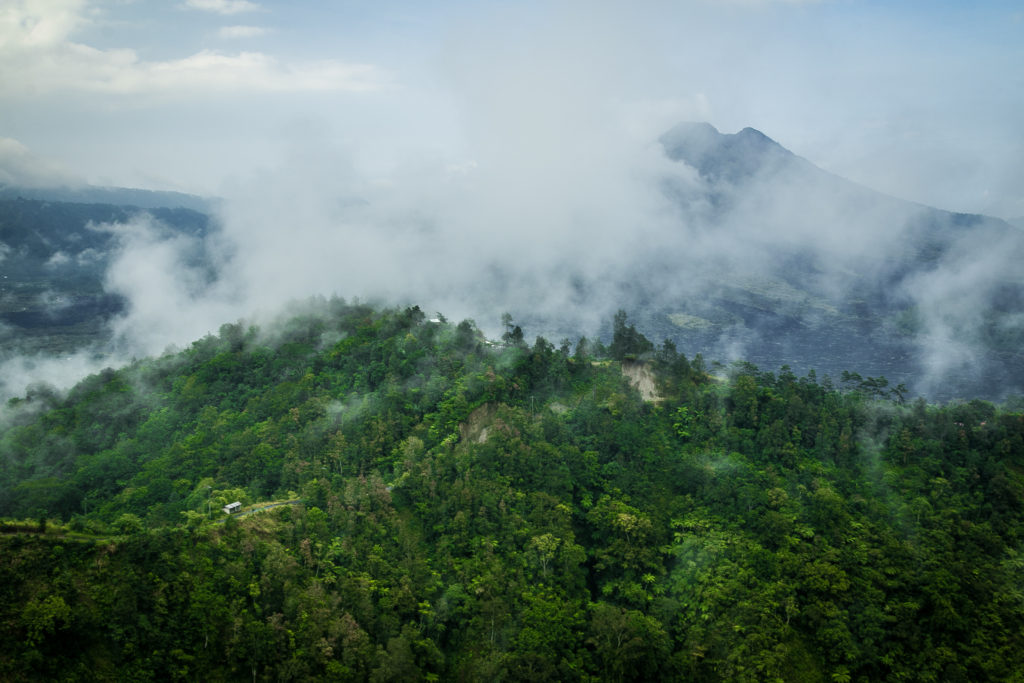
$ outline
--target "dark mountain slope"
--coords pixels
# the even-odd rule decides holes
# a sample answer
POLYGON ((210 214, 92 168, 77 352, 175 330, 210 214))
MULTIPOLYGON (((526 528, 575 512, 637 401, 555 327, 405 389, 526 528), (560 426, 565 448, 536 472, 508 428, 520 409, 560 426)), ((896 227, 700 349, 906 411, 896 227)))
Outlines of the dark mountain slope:
POLYGON ((750 127, 729 136, 704 123, 686 123, 667 131, 660 140, 668 157, 697 171, 696 184, 666 186, 679 205, 681 227, 690 232, 689 252, 675 253, 641 273, 632 286, 642 317, 658 335, 671 335, 681 347, 699 349, 715 358, 739 354, 772 368, 784 364, 838 375, 844 365, 866 367, 880 374, 893 375, 936 398, 1024 388, 1024 366, 1017 352, 1024 342, 1024 275, 1018 265, 1024 255, 1024 233, 1004 221, 986 216, 952 213, 892 198, 825 172, 750 127))
POLYGON ((104 290, 105 274, 126 233, 124 226, 141 219, 159 240, 182 236, 193 239, 196 247, 193 257, 199 263, 204 259, 203 241, 212 227, 208 215, 184 208, 153 208, 145 210, 132 206, 19 199, 0 199, 0 330, 8 350, 13 347, 34 351, 45 350, 61 352, 103 341, 105 322, 123 309, 125 300, 104 290))
POLYGON ((748 127, 735 134, 722 134, 709 123, 687 122, 676 126, 661 136, 660 141, 668 157, 675 161, 684 161, 698 170, 701 176, 713 182, 726 181, 734 184, 742 182, 764 173, 774 173, 799 167, 808 172, 814 168, 810 163, 795 155, 759 131, 748 127))

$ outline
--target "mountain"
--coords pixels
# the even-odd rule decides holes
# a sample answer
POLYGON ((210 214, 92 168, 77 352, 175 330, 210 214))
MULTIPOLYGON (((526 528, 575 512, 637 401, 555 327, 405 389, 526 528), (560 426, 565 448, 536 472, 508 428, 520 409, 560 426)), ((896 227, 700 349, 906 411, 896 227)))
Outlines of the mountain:
POLYGON ((702 177, 713 181, 742 182, 764 173, 776 173, 796 168, 806 171, 814 169, 810 163, 795 155, 759 131, 748 127, 735 134, 722 134, 711 124, 704 122, 688 122, 679 124, 662 135, 660 141, 668 157, 675 161, 683 161, 696 168, 702 177))
MULTIPOLYGON (((1023 669, 1024 418, 1021 400, 926 403, 896 383, 946 396, 1002 396, 1020 384, 1020 231, 996 219, 944 212, 890 198, 822 171, 751 128, 726 136, 704 123, 673 128, 662 140, 670 169, 658 180, 669 231, 620 235, 622 263, 587 280, 568 269, 579 308, 628 304, 606 326, 602 344, 563 323, 577 311, 520 321, 502 315, 503 338, 490 341, 471 319, 429 318, 417 307, 380 308, 335 297, 291 305, 278 321, 229 323, 186 348, 92 374, 63 393, 40 383, 0 407, 0 680, 662 680, 735 681, 1013 680, 1023 669), (567 340, 557 346, 539 335, 530 345, 521 329, 561 324, 567 340), (760 363, 708 364, 700 355, 760 363)), ((98 337, 134 294, 107 281, 134 242, 174 243, 173 258, 158 263, 218 277, 208 251, 214 226, 207 215, 183 207, 146 208, 22 198, 0 200, 0 264, 8 339, 49 340, 55 350, 98 337)), ((150 262, 126 264, 145 275, 150 262)))
POLYGON ((724 135, 707 123, 684 123, 659 138, 668 159, 695 172, 686 182, 666 181, 666 192, 679 206, 681 229, 689 230, 690 253, 669 251, 666 260, 650 263, 633 285, 634 299, 630 304, 643 325, 655 338, 670 337, 682 348, 699 350, 713 358, 742 357, 772 368, 785 364, 802 371, 811 369, 837 376, 845 369, 857 367, 904 382, 933 397, 977 396, 1022 391, 1024 368, 1018 353, 1024 341, 1024 274, 1018 266, 1024 253, 1024 233, 1004 221, 986 216, 947 212, 890 197, 823 171, 752 128, 724 135))

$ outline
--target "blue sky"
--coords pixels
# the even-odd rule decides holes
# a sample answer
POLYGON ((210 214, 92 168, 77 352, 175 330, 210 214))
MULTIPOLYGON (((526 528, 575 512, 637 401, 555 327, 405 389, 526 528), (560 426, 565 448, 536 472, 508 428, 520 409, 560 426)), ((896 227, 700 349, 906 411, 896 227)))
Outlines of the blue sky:
POLYGON ((674 2, 271 2, 259 0, 172 0, 167 2, 64 0, 8 0, 0 6, 0 181, 85 182, 220 194, 259 174, 296 173, 310 154, 309 173, 335 174, 338 185, 406 182, 418 172, 464 172, 481 164, 507 164, 508 182, 540 165, 586 174, 588 164, 613 161, 621 147, 646 145, 677 120, 708 120, 726 133, 751 125, 820 166, 891 194, 953 210, 986 212, 1005 217, 1024 216, 1024 8, 1018 3, 702 0, 674 2))

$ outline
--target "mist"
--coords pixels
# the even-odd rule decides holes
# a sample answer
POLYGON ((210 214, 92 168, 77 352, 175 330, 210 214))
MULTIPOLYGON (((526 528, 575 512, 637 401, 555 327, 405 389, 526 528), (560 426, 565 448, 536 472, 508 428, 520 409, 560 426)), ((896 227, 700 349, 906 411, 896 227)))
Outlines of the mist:
MULTIPOLYGON (((241 180, 228 189, 216 219, 221 229, 205 247, 211 267, 194 265, 197 246, 192 238, 163 239, 145 220, 104 229, 121 231, 121 246, 106 276, 107 289, 128 299, 127 312, 113 323, 118 350, 140 356, 183 345, 239 318, 266 323, 304 297, 336 295, 439 312, 454 320, 471 318, 492 337, 499 336, 501 313, 508 311, 532 334, 554 338, 602 335, 615 309, 672 312, 708 322, 714 333, 697 342, 667 321, 646 331, 656 342, 672 336, 691 357, 696 351, 724 361, 754 358, 774 368, 786 362, 803 371, 799 331, 782 340, 777 330, 737 319, 716 319, 710 300, 792 316, 809 330, 850 323, 841 307, 858 298, 881 298, 870 305, 905 310, 913 319, 894 353, 905 353, 919 368, 914 375, 894 377, 925 393, 941 393, 951 376, 969 374, 987 364, 983 330, 996 291, 1016 281, 1022 242, 1015 234, 992 229, 959 234, 951 216, 890 198, 823 173, 796 157, 784 156, 740 178, 709 177, 687 162, 671 159, 658 135, 637 140, 634 129, 609 115, 599 128, 583 126, 555 137, 502 134, 476 162, 458 167, 423 160, 396 169, 387 179, 363 177, 345 150, 311 144, 296 147, 282 167, 241 180), (939 237, 940 253, 923 265, 912 261, 939 237)), ((866 374, 891 374, 892 365, 875 364, 877 347, 866 341, 842 366, 866 374)), ((1021 317, 1004 316, 993 323, 1019 335, 1021 317)))
MULTIPOLYGON (((923 391, 936 390, 949 376, 989 362, 980 329, 993 324, 1010 336, 1022 330, 1016 306, 996 321, 985 317, 992 298, 1016 282, 1020 239, 1005 233, 946 235, 946 247, 924 266, 904 272, 905 259, 921 255, 924 233, 953 233, 925 208, 850 184, 751 135, 734 137, 750 147, 732 161, 741 172, 717 174, 672 153, 669 132, 679 122, 713 120, 728 134, 752 125, 784 146, 814 150, 807 137, 791 142, 776 130, 780 93, 764 92, 771 67, 790 68, 798 57, 757 36, 758 16, 775 26, 783 15, 767 6, 735 4, 725 14, 743 19, 730 31, 709 4, 687 6, 686 44, 671 54, 669 25, 682 14, 662 2, 635 12, 611 3, 594 6, 568 2, 541 13, 494 9, 469 10, 446 24, 436 50, 374 97, 390 109, 382 121, 356 101, 325 98, 302 110, 279 108, 263 139, 236 150, 238 162, 217 187, 216 231, 199 244, 195 237, 169 236, 144 213, 127 223, 98 227, 118 235, 118 248, 105 276, 105 289, 126 299, 125 312, 111 323, 113 345, 59 360, 11 358, 2 366, 8 387, 36 377, 65 387, 76 374, 179 348, 236 320, 268 323, 304 297, 337 295, 393 305, 415 304, 453 319, 472 318, 488 335, 499 335, 501 313, 510 311, 531 336, 600 336, 617 308, 649 312, 639 327, 655 341, 674 336, 685 354, 700 352, 725 361, 759 355, 778 364, 800 356, 799 334, 753 324, 734 311, 778 310, 810 329, 853 324, 843 305, 864 299, 907 312, 899 349, 918 364, 913 383, 923 391), (746 41, 772 48, 770 61, 760 65, 746 41), (748 157, 765 162, 744 170, 748 157)), ((870 345, 850 358, 850 369, 879 374, 888 368, 872 357, 870 345)), ((817 83, 822 71, 810 68, 798 78, 817 83)))

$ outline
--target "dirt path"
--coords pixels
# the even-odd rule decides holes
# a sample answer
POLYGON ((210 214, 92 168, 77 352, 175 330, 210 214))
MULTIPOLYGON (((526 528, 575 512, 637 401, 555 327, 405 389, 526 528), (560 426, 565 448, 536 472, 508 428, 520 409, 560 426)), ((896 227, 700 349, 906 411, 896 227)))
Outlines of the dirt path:
MULTIPOLYGON (((284 505, 297 505, 302 504, 302 500, 298 499, 294 499, 292 500, 282 501, 265 504, 254 507, 247 510, 230 516, 232 518, 237 518, 246 516, 257 512, 284 505)), ((223 522, 230 517, 224 517, 216 523, 223 523, 223 522)))

